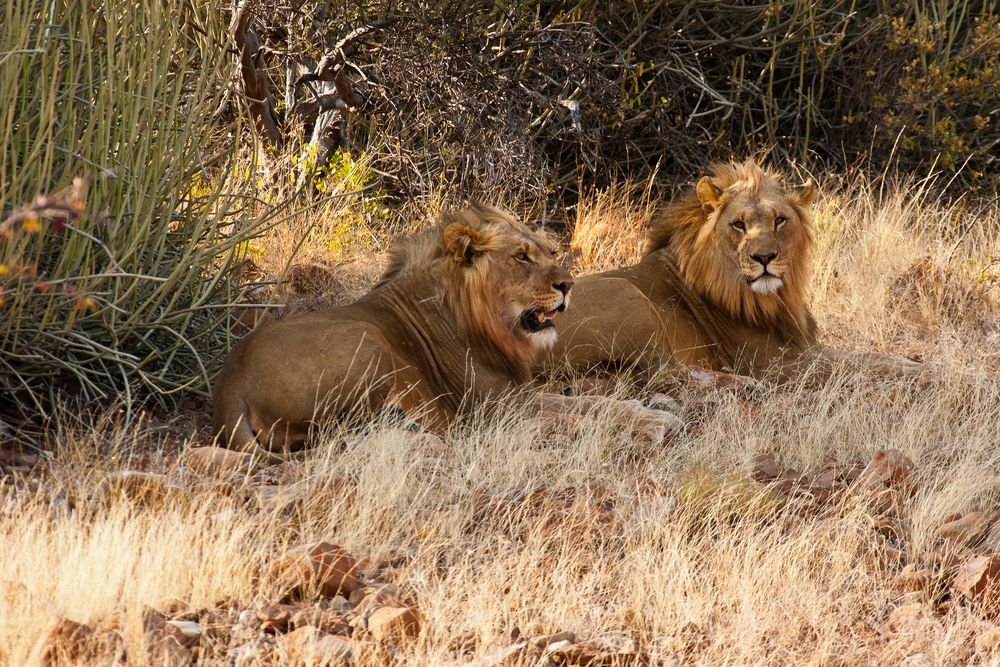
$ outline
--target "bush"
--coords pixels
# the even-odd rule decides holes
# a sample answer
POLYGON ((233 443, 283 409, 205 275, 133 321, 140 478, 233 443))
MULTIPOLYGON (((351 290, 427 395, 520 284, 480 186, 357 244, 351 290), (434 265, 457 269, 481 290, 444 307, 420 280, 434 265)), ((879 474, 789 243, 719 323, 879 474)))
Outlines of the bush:
POLYGON ((233 143, 214 120, 229 81, 221 54, 227 44, 221 17, 207 8, 179 0, 130 2, 111 0, 96 5, 80 0, 58 3, 12 0, 0 12, 0 95, 5 102, 0 118, 0 136, 5 149, 0 171, 0 249, 0 417, 21 411, 44 416, 51 394, 70 389, 86 401, 146 389, 168 404, 180 389, 202 389, 218 363, 227 335, 227 306, 235 298, 227 277, 239 264, 238 244, 256 231, 245 216, 248 191, 238 179, 213 176, 232 173, 233 143))
POLYGON ((580 184, 602 186, 626 176, 642 180, 656 172, 670 182, 691 177, 711 159, 764 151, 776 159, 814 162, 844 168, 862 159, 877 169, 891 163, 926 173, 935 166, 963 182, 996 189, 998 173, 992 153, 1000 136, 995 110, 1000 102, 996 63, 1000 41, 995 3, 877 2, 790 0, 742 3, 672 0, 657 3, 553 2, 492 3, 476 0, 460 3, 359 2, 335 4, 306 2, 300 11, 261 11, 246 25, 266 47, 255 51, 258 74, 278 101, 271 106, 276 135, 297 143, 311 137, 319 107, 338 117, 330 149, 364 150, 382 176, 382 189, 406 201, 443 193, 461 198, 483 193, 524 204, 575 202, 580 184))

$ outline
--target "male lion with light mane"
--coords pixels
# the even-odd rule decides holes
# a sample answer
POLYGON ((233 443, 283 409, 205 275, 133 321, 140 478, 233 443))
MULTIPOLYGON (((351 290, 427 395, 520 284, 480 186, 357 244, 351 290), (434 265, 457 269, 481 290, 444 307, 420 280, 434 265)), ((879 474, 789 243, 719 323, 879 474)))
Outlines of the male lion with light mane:
MULTIPOLYGON (((479 206, 444 215, 440 224, 395 246, 382 279, 368 294, 353 304, 264 324, 242 340, 227 357, 213 393, 216 428, 230 447, 290 451, 302 447, 319 414, 335 417, 359 411, 371 413, 393 404, 434 430, 445 430, 463 410, 527 384, 536 355, 555 341, 555 316, 567 308, 572 281, 570 273, 557 262, 552 243, 500 210, 479 206)), ((528 401, 533 410, 582 414, 600 406, 630 420, 649 438, 659 439, 680 424, 673 414, 608 399, 570 398, 553 394, 522 392, 516 397, 528 401)))
POLYGON ((806 302, 814 234, 809 207, 816 193, 811 181, 787 191, 774 174, 749 161, 712 165, 711 172, 667 208, 648 234, 645 255, 637 265, 580 278, 574 290, 574 306, 564 319, 563 332, 549 356, 548 365, 564 363, 579 373, 601 368, 631 368, 649 377, 659 369, 687 365, 760 377, 772 371, 782 380, 794 380, 808 372, 812 380, 823 380, 838 363, 849 359, 885 374, 917 375, 922 367, 917 363, 873 353, 850 353, 818 344, 816 326, 806 302))

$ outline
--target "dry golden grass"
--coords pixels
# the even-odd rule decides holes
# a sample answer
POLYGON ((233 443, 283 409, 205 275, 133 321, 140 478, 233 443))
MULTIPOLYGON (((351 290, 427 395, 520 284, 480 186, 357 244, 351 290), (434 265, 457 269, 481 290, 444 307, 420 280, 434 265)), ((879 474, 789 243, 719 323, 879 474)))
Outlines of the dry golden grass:
MULTIPOLYGON (((871 541, 880 506, 876 500, 849 492, 819 508, 785 501, 748 477, 755 454, 774 454, 785 466, 816 473, 830 456, 843 467, 866 463, 879 449, 897 448, 917 463, 910 492, 898 491, 899 545, 914 559, 934 545, 936 528, 952 513, 1000 507, 1000 336, 996 283, 982 274, 1000 251, 1000 209, 980 213, 957 244, 956 210, 922 202, 916 188, 899 188, 877 203, 874 192, 862 185, 818 204, 819 246, 813 303, 827 343, 916 354, 936 364, 943 380, 920 389, 868 377, 841 375, 821 390, 768 390, 750 399, 708 391, 681 392, 693 429, 669 446, 649 449, 629 441, 615 425, 597 420, 576 437, 552 434, 512 413, 493 423, 473 423, 453 434, 443 451, 416 450, 389 418, 358 434, 332 428, 300 464, 308 480, 348 477, 356 488, 352 496, 318 491, 282 511, 246 499, 255 495, 253 479, 213 485, 195 477, 176 460, 185 438, 113 411, 95 426, 82 426, 65 416, 49 444, 56 455, 37 487, 5 478, 0 495, 0 664, 26 665, 32 648, 53 617, 120 626, 130 663, 142 664, 142 608, 197 609, 220 604, 251 611, 277 594, 260 568, 286 545, 325 539, 382 566, 426 618, 420 636, 377 658, 407 665, 465 665, 455 640, 468 639, 474 655, 514 626, 531 636, 572 629, 579 637, 631 637, 663 664, 894 664, 922 652, 932 664, 1000 664, 994 621, 972 606, 920 593, 901 593, 890 584, 900 567, 871 541), (134 496, 107 475, 120 470, 166 471, 183 487, 134 496), (907 271, 925 256, 932 272, 907 271), (920 611, 905 622, 899 609, 920 611)), ((648 204, 615 217, 633 235, 648 204)), ((624 233, 614 247, 623 259, 634 259, 634 247, 624 233)), ((600 215, 614 216, 613 205, 597 197, 600 215)), ((615 260, 605 254, 588 260, 605 266, 615 260)))

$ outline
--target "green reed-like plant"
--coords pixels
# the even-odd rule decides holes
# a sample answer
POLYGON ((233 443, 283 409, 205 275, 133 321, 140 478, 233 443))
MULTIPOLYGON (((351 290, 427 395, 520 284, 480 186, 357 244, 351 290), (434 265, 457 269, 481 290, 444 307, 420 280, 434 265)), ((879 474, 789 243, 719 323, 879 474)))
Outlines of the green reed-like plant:
POLYGON ((179 390, 204 388, 218 363, 235 297, 228 276, 241 265, 241 243, 261 229, 249 219, 250 190, 233 165, 238 128, 221 128, 215 117, 229 80, 226 34, 221 15, 213 8, 180 0, 107 0, 103 2, 12 0, 0 7, 0 143, 0 222, 0 298, 0 416, 14 412, 43 414, 52 392, 66 388, 88 400, 145 389, 167 403, 179 390))

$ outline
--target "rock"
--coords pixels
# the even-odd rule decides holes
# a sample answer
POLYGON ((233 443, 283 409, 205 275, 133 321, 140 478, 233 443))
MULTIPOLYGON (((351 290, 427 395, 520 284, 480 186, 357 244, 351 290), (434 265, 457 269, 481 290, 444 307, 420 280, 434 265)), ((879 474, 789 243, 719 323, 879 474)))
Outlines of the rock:
MULTIPOLYGON (((987 529, 980 546, 983 551, 990 553, 1000 551, 1000 517, 997 517, 987 529)), ((994 510, 994 513, 1000 513, 998 510, 994 510)))
POLYGON ((591 396, 598 395, 609 396, 615 393, 615 382, 607 378, 591 377, 585 377, 580 379, 572 389, 572 395, 577 396, 591 396))
POLYGON ((908 478, 914 467, 913 462, 901 452, 895 449, 878 451, 866 467, 854 482, 853 487, 858 490, 881 490, 899 485, 908 478))
POLYGON ((276 484, 265 484, 255 485, 252 491, 259 506, 271 512, 278 512, 299 505, 312 496, 311 484, 305 480, 290 485, 276 484))
POLYGON ((912 564, 908 564, 903 569, 893 580, 892 587, 901 592, 909 592, 927 590, 936 577, 933 570, 929 568, 918 568, 912 564))
POLYGON ((52 665, 75 664, 82 661, 87 655, 93 635, 93 629, 89 626, 64 618, 56 618, 36 643, 31 653, 30 664, 44 666, 52 665))
POLYGON ((577 643, 577 638, 575 633, 570 630, 534 638, 532 642, 537 648, 544 650, 555 644, 563 642, 569 642, 569 644, 573 644, 577 643))
POLYGON ((193 621, 185 620, 167 620, 166 624, 175 628, 186 639, 190 641, 196 640, 203 634, 203 629, 201 624, 193 621))
POLYGON ((234 450, 215 446, 189 448, 183 455, 184 460, 191 469, 198 474, 219 478, 248 474, 253 467, 254 457, 249 453, 234 450))
POLYGON ((527 430, 537 430, 540 438, 544 440, 556 436, 574 438, 578 437, 583 430, 588 420, 583 416, 547 410, 543 410, 525 420, 525 426, 527 430))
POLYGON ((408 607, 400 598, 398 587, 390 585, 383 585, 377 588, 366 588, 355 591, 351 596, 351 601, 355 606, 351 626, 366 631, 369 618, 379 609, 385 607, 408 607))
POLYGON ((280 637, 277 642, 278 651, 288 664, 303 665, 314 667, 327 667, 355 664, 361 660, 364 647, 361 643, 344 637, 332 635, 313 627, 303 627, 280 637))
POLYGON ((270 632, 283 632, 287 629, 292 618, 297 610, 292 606, 275 602, 265 604, 265 605, 256 611, 256 616, 261 623, 260 627, 263 631, 270 632))
POLYGON ((177 480, 167 475, 149 472, 128 470, 109 472, 102 481, 100 486, 99 493, 109 493, 119 494, 135 502, 144 503, 160 501, 168 497, 175 496, 184 491, 184 486, 177 480))
POLYGON ((281 485, 290 485, 302 480, 304 474, 301 466, 294 462, 290 461, 283 461, 283 462, 268 466, 260 471, 257 475, 262 479, 274 484, 281 485))
POLYGON ((409 445, 410 450, 421 455, 433 458, 439 458, 448 453, 449 448, 442 438, 432 433, 421 433, 415 434, 410 438, 409 445))
POLYGON ((588 641, 562 647, 548 654, 548 660, 554 665, 586 665, 592 667, 623 667, 645 665, 649 664, 649 656, 633 641, 626 641, 620 646, 610 646, 607 642, 599 641, 588 641))
POLYGON ((421 620, 418 612, 414 609, 407 607, 380 607, 374 611, 368 619, 367 628, 372 637, 379 641, 383 641, 417 636, 420 630, 421 620))
POLYGON ((148 607, 143 614, 143 620, 144 640, 148 663, 158 665, 188 665, 192 660, 192 653, 187 647, 188 640, 177 627, 167 624, 167 619, 158 611, 148 607))
POLYGON ((269 567, 271 575, 279 584, 283 592, 304 594, 314 591, 324 596, 330 597, 340 594, 349 594, 361 587, 354 573, 356 566, 356 560, 339 546, 325 542, 320 542, 310 545, 303 545, 289 550, 269 567))
POLYGON ((931 657, 926 653, 918 653, 909 656, 899 663, 899 667, 933 667, 935 663, 931 657))
POLYGON ((693 366, 689 371, 688 378, 693 386, 705 389, 717 389, 739 394, 748 394, 761 386, 759 382, 748 376, 736 375, 693 366))
POLYGON ((654 393, 647 402, 647 406, 653 409, 667 411, 678 415, 683 409, 681 403, 669 395, 661 393, 654 393))
POLYGON ((332 609, 326 609, 315 606, 299 609, 291 618, 288 624, 288 628, 295 629, 306 627, 313 627, 333 635, 351 636, 351 627, 342 614, 332 609))
POLYGON ((919 634, 929 625, 936 621, 933 610, 927 603, 920 601, 901 605, 891 612, 887 622, 887 628, 889 632, 894 633, 906 632, 919 634))
POLYGON ((470 667, 503 667, 526 664, 531 664, 530 657, 540 657, 541 653, 521 634, 519 628, 515 627, 501 635, 489 645, 481 656, 471 663, 470 667))
POLYGON ((975 602, 984 611, 990 614, 995 614, 1000 611, 1000 556, 975 555, 968 559, 959 567, 952 584, 953 589, 969 600, 975 602))
POLYGON ((764 483, 776 480, 786 472, 786 468, 779 464, 775 457, 769 454, 760 454, 753 458, 750 476, 754 481, 764 483))
POLYGON ((996 653, 1000 647, 1000 627, 992 626, 978 633, 975 640, 975 648, 978 653, 989 655, 996 653))
POLYGON ((996 517, 994 512, 987 512, 973 511, 953 520, 943 524, 936 532, 936 537, 942 540, 949 541, 958 546, 964 546, 974 541, 985 532, 996 517))
POLYGON ((341 614, 345 614, 351 611, 352 605, 345 597, 338 595, 329 600, 328 604, 328 608, 333 611, 341 614))

